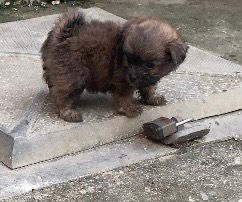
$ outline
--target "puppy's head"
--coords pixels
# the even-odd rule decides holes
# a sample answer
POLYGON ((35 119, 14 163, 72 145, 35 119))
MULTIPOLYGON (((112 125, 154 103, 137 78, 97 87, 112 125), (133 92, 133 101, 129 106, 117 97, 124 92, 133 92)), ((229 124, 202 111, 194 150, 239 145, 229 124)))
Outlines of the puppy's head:
POLYGON ((118 47, 118 64, 124 68, 124 75, 129 84, 137 88, 141 88, 156 84, 161 78, 177 68, 185 59, 188 48, 188 46, 183 43, 177 31, 173 28, 166 22, 162 19, 152 17, 150 18, 141 18, 132 20, 127 22, 124 26, 122 31, 120 43, 118 47))

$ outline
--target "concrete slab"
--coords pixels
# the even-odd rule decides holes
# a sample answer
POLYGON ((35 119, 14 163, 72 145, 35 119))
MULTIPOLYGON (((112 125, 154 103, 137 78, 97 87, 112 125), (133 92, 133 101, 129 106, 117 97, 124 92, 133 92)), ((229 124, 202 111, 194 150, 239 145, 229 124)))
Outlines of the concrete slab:
POLYGON ((34 56, 30 55, 26 55, 6 54, 0 53, 0 68, 1 66, 0 77, 1 88, 0 95, 0 112, 1 110, 0 119, 0 129, 4 132, 8 133, 12 131, 15 126, 17 125, 28 110, 32 104, 34 99, 40 90, 41 88, 45 87, 42 77, 41 62, 39 57, 34 56))
MULTIPOLYGON (((166 156, 177 152, 176 148, 154 143, 145 138, 141 135, 138 135, 123 141, 118 141, 112 144, 109 144, 89 150, 59 158, 54 159, 40 163, 13 170, 8 169, 6 166, 0 164, 0 200, 6 198, 22 194, 30 191, 34 189, 38 189, 80 178, 84 176, 100 173, 122 166, 122 167, 148 159, 153 159, 158 157, 165 160, 166 156)), ((211 129, 210 133, 202 139, 198 139, 194 142, 204 142, 225 140, 231 138, 236 138, 241 139, 242 124, 240 124, 242 117, 241 111, 228 114, 199 121, 200 125, 209 124, 211 129)))
MULTIPOLYGON (((0 30, 4 31, 0 41, 0 52, 11 52, 11 54, 1 53, 0 70, 0 85, 5 90, 1 92, 0 105, 1 112, 0 117, 1 128, 0 129, 0 160, 11 168, 15 168, 94 147, 129 137, 133 135, 138 131, 143 122, 149 121, 161 115, 174 116, 175 114, 186 116, 195 114, 197 110, 190 110, 189 106, 175 113, 175 105, 155 108, 149 107, 144 107, 145 112, 138 119, 128 119, 122 116, 118 116, 113 112, 111 98, 107 95, 84 95, 80 108, 83 112, 85 122, 81 123, 67 123, 58 118, 54 106, 48 99, 47 91, 46 87, 41 80, 41 64, 38 54, 41 44, 52 25, 57 15, 45 17, 17 22, 1 24, 0 30), (11 35, 12 31, 16 34, 11 35)), ((170 104, 183 100, 194 98, 199 98, 226 90, 233 89, 240 86, 242 78, 235 73, 241 71, 242 67, 225 60, 192 47, 190 48, 188 58, 181 69, 177 72, 163 79, 158 86, 158 91, 166 96, 170 104), (198 64, 193 58, 198 58, 200 54, 202 59, 198 64), (210 60, 214 62, 202 62, 210 60), (197 68, 192 68, 194 64, 197 68), (210 69, 210 66, 215 68, 210 69)), ((112 20, 123 24, 124 20, 98 8, 92 8, 85 10, 88 19, 112 20)), ((236 102, 237 109, 240 109, 240 102, 236 102)), ((197 112, 201 114, 196 117, 201 118, 202 111, 197 112)), ((197 107, 196 100, 193 107, 197 107)), ((231 99, 231 102, 236 100, 231 99)), ((178 104, 176 106, 182 106, 178 104)))
MULTIPOLYGON (((135 119, 130 119, 121 116, 117 116, 101 121, 96 119, 94 122, 81 123, 75 124, 61 124, 49 133, 44 130, 36 131, 33 132, 29 129, 38 122, 38 116, 32 117, 32 119, 26 119, 29 124, 20 125, 17 131, 13 131, 13 133, 8 134, 11 138, 13 146, 13 150, 12 153, 8 150, 4 152, 2 161, 11 168, 15 168, 42 161, 74 152, 91 148, 111 142, 126 138, 131 136, 139 131, 143 123, 162 116, 171 117, 171 116, 192 117, 198 120, 202 118, 227 113, 234 110, 238 110, 242 109, 242 97, 240 93, 241 89, 239 88, 220 94, 215 94, 201 100, 200 99, 187 102, 185 101, 161 107, 146 109, 142 115, 135 119), (216 108, 214 109, 214 101, 216 104, 216 108), (10 153, 10 157, 6 155, 10 153)), ((5 140, 3 145, 10 145, 12 144, 5 140)))
POLYGON ((34 19, 18 21, 14 22, 6 23, 1 24, 0 29, 1 34, 0 41, 0 51, 3 52, 20 53, 39 54, 39 52, 41 45, 45 39, 46 35, 51 27, 58 16, 59 15, 55 15, 51 16, 39 17, 38 20, 34 19))
MULTIPOLYGON (((12 22, 4 23, 0 24, 0 31, 1 35, 0 40, 0 52, 4 52, 32 54, 38 54, 41 46, 51 28, 59 15, 53 15, 36 18, 31 19, 12 22)), ((124 22, 125 20, 101 9, 93 7, 95 8, 86 9, 84 10, 87 20, 97 19, 102 20, 113 20, 120 23, 124 22)))
POLYGON ((222 74, 226 75, 230 74, 233 75, 240 74, 242 71, 241 65, 236 64, 230 61, 223 59, 217 55, 213 53, 198 49, 199 48, 192 47, 190 50, 190 54, 188 54, 187 61, 186 63, 180 65, 179 71, 192 72, 196 72, 214 74, 222 74))

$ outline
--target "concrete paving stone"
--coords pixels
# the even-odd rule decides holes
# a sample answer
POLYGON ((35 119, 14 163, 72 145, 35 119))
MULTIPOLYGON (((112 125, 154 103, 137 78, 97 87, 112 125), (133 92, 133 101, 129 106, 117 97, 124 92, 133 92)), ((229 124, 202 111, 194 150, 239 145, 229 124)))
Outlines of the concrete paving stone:
MULTIPOLYGON (((1 113, 0 117, 1 129, 0 140, 1 144, 0 155, 0 161, 2 161, 11 168, 15 168, 75 152, 122 139, 133 135, 139 130, 142 123, 158 117, 165 108, 144 107, 145 111, 141 117, 132 120, 122 116, 118 116, 113 112, 110 96, 106 95, 91 95, 87 94, 83 95, 82 102, 80 108, 83 112, 84 118, 84 123, 68 123, 58 118, 55 107, 48 99, 48 91, 41 78, 41 63, 39 57, 32 54, 38 54, 40 46, 58 15, 49 16, 17 22, 1 24, 0 28, 3 32, 3 36, 0 37, 0 52, 12 52, 11 54, 1 53, 0 64, 1 69, 0 74, 1 79, 0 84, 3 89, 0 94, 0 104, 1 113), (14 36, 10 34, 14 32, 14 36)), ((241 77, 235 73, 241 71, 241 67, 223 59, 191 47, 189 51, 188 57, 179 71, 163 79, 158 87, 158 91, 166 96, 170 104, 183 100, 194 98, 200 98, 214 93, 236 88, 241 85, 241 77), (198 58, 200 53, 202 60, 194 60, 193 57, 198 58), (203 61, 214 61, 211 63, 203 61), (210 69, 208 65, 215 68, 210 69), (221 65, 216 66, 217 63, 221 65)), ((107 12, 97 8, 93 8, 85 10, 88 19, 112 20, 123 24, 124 20, 107 12)), ((190 111, 194 114, 196 110, 189 110, 189 107, 183 111, 178 111, 184 115, 188 115, 190 111)), ((173 107, 169 106, 166 110, 167 116, 174 112, 173 107)))
POLYGON ((42 80, 42 76, 41 63, 39 57, 34 56, 30 55, 26 55, 6 54, 0 53, 0 84, 1 88, 0 95, 0 129, 4 132, 8 133, 18 124, 21 119, 29 109, 34 99, 40 90, 41 88, 45 86, 42 80))
MULTIPOLYGON (((0 31, 1 35, 0 40, 0 52, 22 53, 29 54, 39 54, 40 48, 47 35, 54 23, 57 19, 59 15, 53 15, 36 18, 31 19, 12 22, 4 23, 0 24, 0 31)), ((84 12, 87 20, 98 19, 102 21, 109 20, 113 20, 118 23, 124 22, 125 20, 101 9, 93 7, 95 8, 85 9, 84 8, 84 12)))
MULTIPOLYGON (((128 165, 140 162, 147 159, 153 159, 159 157, 159 159, 165 159, 178 151, 177 148, 173 148, 165 145, 154 143, 141 135, 137 135, 122 141, 117 141, 112 144, 108 144, 101 147, 96 147, 96 148, 58 158, 13 170, 8 169, 6 166, 0 164, 0 200, 29 192, 34 189, 39 189, 44 187, 48 187, 55 184, 64 183, 68 181, 91 175, 98 173, 102 173, 120 167, 124 167, 128 165)), ((219 141, 233 138, 242 140, 241 136, 242 126, 240 123, 242 118, 242 112, 233 112, 233 113, 201 120, 195 124, 202 124, 200 125, 210 126, 211 130, 209 134, 201 139, 197 139, 192 143, 201 142, 219 141)))
POLYGON ((40 17, 36 20, 37 19, 32 19, 12 22, 6 23, 2 23, 0 26, 0 31, 1 35, 0 40, 0 51, 3 52, 19 53, 38 54, 41 46, 46 37, 46 36, 54 22, 58 16, 59 15, 54 15, 52 16, 48 16, 40 17))
POLYGON ((213 53, 207 51, 201 50, 195 47, 193 47, 189 50, 192 54, 188 54, 186 59, 188 62, 180 65, 179 71, 192 72, 206 73, 213 74, 231 74, 233 75, 238 74, 242 72, 242 68, 240 64, 236 64, 228 60, 226 60, 213 53))
MULTIPOLYGON (((47 132, 43 130, 40 132, 29 133, 29 127, 38 122, 38 116, 35 116, 28 120, 29 124, 23 125, 27 127, 25 129, 17 131, 8 135, 14 139, 13 145, 14 145, 12 154, 8 150, 7 152, 10 156, 6 156, 6 151, 3 153, 5 158, 1 160, 11 168, 15 168, 46 160, 63 155, 91 148, 129 137, 139 132, 143 123, 162 116, 170 117, 175 116, 186 117, 192 117, 197 120, 206 117, 227 113, 234 110, 238 110, 242 109, 242 98, 240 93, 241 89, 239 88, 220 94, 215 94, 206 98, 181 102, 165 106, 145 110, 142 115, 135 119, 129 119, 122 116, 118 116, 102 121, 98 121, 90 123, 82 123, 59 125, 53 132, 47 132)), ((7 141, 4 145, 10 145, 7 141)), ((237 134, 241 135, 241 132, 237 134)))
MULTIPOLYGON (((242 77, 232 76, 216 76, 193 74, 178 74, 174 73, 166 77, 160 82, 157 91, 161 94, 165 96, 169 104, 173 104, 180 101, 188 100, 196 98, 200 98, 211 95, 211 94, 223 92, 224 90, 233 89, 239 87, 242 81, 242 77)), ((119 116, 114 112, 112 105, 112 100, 110 95, 101 95, 103 94, 96 95, 84 94, 82 98, 79 109, 81 110, 83 114, 84 120, 83 124, 86 123, 91 124, 96 122, 105 121, 119 116)), ((47 98, 43 108, 39 109, 40 110, 33 124, 30 123, 29 134, 39 133, 42 134, 49 132, 53 132, 59 130, 66 130, 74 126, 79 126, 80 123, 74 124, 76 123, 70 124, 64 121, 59 118, 56 112, 55 107, 47 98)), ((144 110, 148 110, 154 108, 149 106, 144 106, 144 110)))

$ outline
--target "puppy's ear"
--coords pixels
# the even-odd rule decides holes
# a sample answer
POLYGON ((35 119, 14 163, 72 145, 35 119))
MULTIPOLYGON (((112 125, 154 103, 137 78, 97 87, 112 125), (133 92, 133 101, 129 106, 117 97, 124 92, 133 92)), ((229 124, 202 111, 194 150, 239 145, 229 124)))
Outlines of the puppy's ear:
POLYGON ((185 44, 180 42, 174 41, 176 42, 172 42, 168 45, 167 52, 171 56, 172 60, 175 65, 179 65, 183 62, 186 57, 186 54, 189 47, 185 44))

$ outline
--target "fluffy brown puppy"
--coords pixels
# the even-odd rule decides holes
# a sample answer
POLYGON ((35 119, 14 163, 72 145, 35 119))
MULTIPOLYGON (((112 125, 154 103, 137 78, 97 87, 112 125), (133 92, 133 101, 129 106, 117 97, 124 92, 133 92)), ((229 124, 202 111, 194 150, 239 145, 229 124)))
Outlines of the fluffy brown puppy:
POLYGON ((101 22, 94 20, 90 22, 86 21, 83 13, 76 12, 64 14, 58 21, 53 29, 49 34, 41 49, 43 62, 44 77, 48 85, 50 91, 50 95, 54 98, 59 111, 60 117, 69 122, 77 122, 82 121, 82 117, 81 112, 77 111, 75 107, 80 95, 85 89, 92 93, 102 92, 103 93, 108 92, 112 93, 116 110, 120 113, 124 114, 129 117, 135 117, 141 113, 141 107, 137 105, 133 102, 133 94, 136 89, 140 92, 141 100, 145 103, 151 105, 160 105, 165 103, 164 97, 155 95, 155 88, 156 84, 160 79, 174 70, 184 61, 188 47, 182 41, 177 31, 163 19, 152 17, 138 18, 129 21, 122 26, 116 24, 112 22, 101 22))

